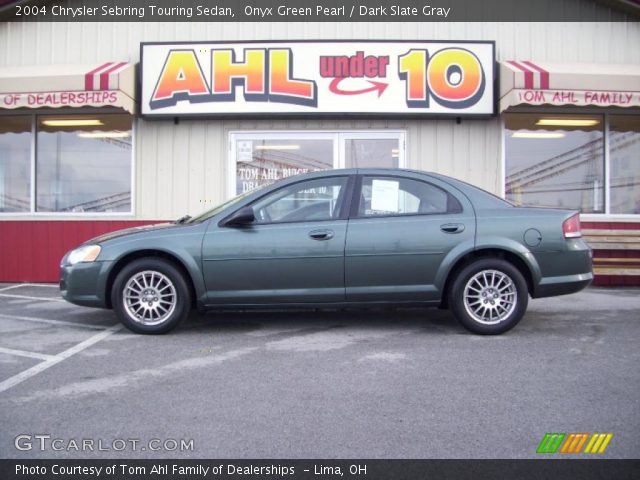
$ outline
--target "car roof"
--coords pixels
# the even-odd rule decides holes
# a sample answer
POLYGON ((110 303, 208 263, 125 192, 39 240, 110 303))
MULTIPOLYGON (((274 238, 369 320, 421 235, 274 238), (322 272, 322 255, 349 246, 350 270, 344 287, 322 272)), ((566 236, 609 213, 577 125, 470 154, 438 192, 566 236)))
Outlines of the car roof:
POLYGON ((287 179, 291 178, 294 179, 299 180, 303 178, 310 178, 318 176, 329 176, 352 175, 361 174, 359 175, 376 174, 390 174, 405 173, 425 175, 432 175, 432 172, 412 169, 398 168, 337 168, 339 169, 322 170, 310 172, 289 177, 287 179))
POLYGON ((290 176, 281 179, 267 187, 270 190, 286 185, 297 183, 308 179, 332 177, 336 176, 355 175, 400 175, 405 174, 410 177, 415 176, 426 177, 430 176, 446 183, 451 177, 426 171, 412 169, 398 168, 337 168, 339 169, 319 170, 290 176))

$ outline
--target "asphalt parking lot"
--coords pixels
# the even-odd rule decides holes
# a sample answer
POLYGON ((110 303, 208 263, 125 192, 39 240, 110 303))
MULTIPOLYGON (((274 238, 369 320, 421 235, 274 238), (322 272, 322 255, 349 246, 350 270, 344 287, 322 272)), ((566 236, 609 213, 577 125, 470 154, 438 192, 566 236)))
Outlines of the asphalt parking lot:
POLYGON ((498 338, 469 335, 443 310, 345 311, 193 314, 186 323, 165 336, 139 336, 120 327, 111 312, 73 306, 60 299, 55 285, 0 285, 0 458, 519 458, 536 457, 536 448, 546 432, 613 432, 613 438, 602 458, 637 458, 640 447, 640 289, 590 289, 575 295, 532 301, 525 319, 512 331, 498 338), (21 449, 15 447, 15 438, 23 434, 21 449), (93 450, 82 447, 84 440, 93 441, 93 450))

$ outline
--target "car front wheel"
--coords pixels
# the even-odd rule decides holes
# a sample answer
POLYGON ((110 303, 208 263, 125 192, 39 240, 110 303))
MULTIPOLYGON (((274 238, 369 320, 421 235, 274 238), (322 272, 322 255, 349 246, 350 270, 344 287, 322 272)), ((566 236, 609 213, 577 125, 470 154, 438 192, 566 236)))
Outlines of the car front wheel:
POLYGON ((112 304, 115 312, 120 321, 128 328, 136 333, 157 334, 165 333, 176 327, 183 320, 188 316, 191 304, 189 288, 182 273, 170 263, 161 259, 151 258, 143 258, 132 262, 124 267, 118 274, 114 283, 111 294, 112 304))
POLYGON ((499 259, 479 259, 464 267, 455 278, 449 293, 449 305, 453 314, 464 327, 473 333, 490 335, 503 333, 514 327, 521 319, 526 311, 528 302, 528 293, 527 284, 521 272, 507 261, 499 259))

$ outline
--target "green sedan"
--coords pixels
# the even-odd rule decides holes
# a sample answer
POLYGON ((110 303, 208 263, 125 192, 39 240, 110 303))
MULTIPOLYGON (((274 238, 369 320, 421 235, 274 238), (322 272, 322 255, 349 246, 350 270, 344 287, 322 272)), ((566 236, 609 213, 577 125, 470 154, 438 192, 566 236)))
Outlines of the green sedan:
POLYGON ((67 254, 62 258, 60 286, 63 298, 78 305, 113 309, 122 323, 134 332, 151 334, 166 333, 187 317, 191 309, 210 310, 283 307, 434 306, 449 308, 466 329, 479 334, 500 334, 514 327, 525 313, 529 299, 578 292, 593 279, 591 250, 581 237, 579 212, 556 209, 517 207, 469 184, 438 174, 396 169, 351 169, 316 172, 288 178, 264 188, 244 194, 195 217, 184 217, 175 222, 113 232, 90 240, 67 254))

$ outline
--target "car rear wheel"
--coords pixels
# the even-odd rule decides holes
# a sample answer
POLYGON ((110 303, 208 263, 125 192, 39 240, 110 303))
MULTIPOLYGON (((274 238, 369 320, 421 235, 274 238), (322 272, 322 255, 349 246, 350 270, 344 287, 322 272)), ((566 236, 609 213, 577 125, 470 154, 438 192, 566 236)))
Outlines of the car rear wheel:
POLYGON ((526 311, 528 300, 528 291, 526 282, 520 271, 507 261, 499 259, 479 259, 463 268, 455 278, 449 293, 449 303, 451 311, 464 327, 474 333, 491 335, 505 332, 514 327, 521 319, 526 311))
POLYGON ((183 320, 189 315, 191 302, 189 288, 181 272, 170 263, 161 259, 151 258, 143 258, 132 262, 124 267, 117 276, 112 289, 111 296, 113 308, 120 321, 128 328, 136 333, 155 334, 165 333, 176 327, 183 320))

